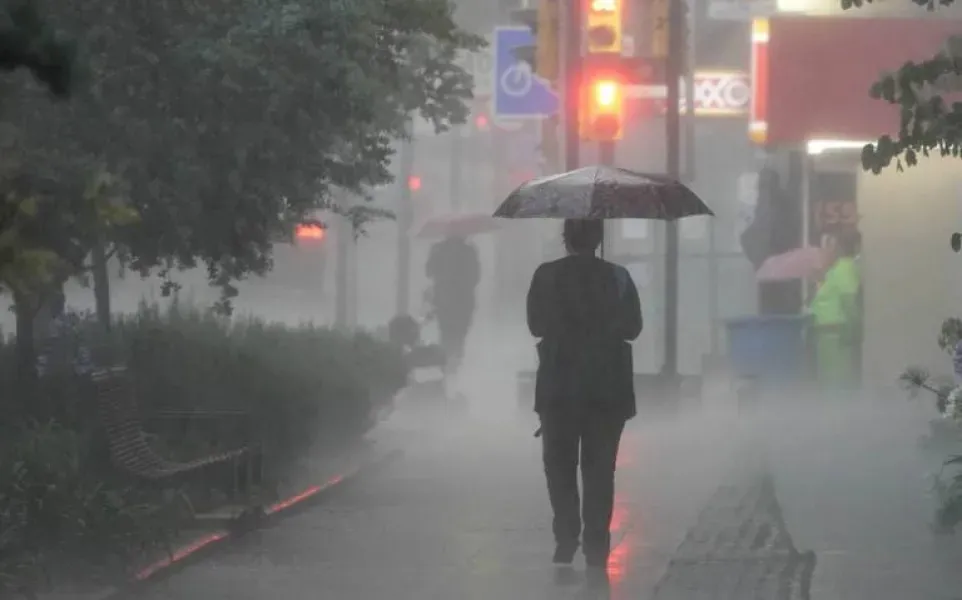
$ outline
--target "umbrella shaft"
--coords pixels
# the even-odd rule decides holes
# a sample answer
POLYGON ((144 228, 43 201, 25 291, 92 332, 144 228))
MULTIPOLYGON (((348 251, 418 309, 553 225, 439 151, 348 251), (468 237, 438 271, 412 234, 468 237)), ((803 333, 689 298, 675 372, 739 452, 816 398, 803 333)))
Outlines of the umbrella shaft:
MULTIPOLYGON (((613 141, 601 141, 599 144, 599 163, 603 166, 613 167, 615 162, 615 145, 613 141)), ((607 222, 603 222, 602 241, 600 248, 601 257, 604 259, 609 241, 607 222)))

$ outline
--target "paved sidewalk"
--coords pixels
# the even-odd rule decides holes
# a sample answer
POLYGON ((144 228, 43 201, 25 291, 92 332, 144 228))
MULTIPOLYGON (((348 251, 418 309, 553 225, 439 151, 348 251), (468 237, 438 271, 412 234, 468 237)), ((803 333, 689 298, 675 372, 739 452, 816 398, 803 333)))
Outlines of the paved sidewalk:
POLYGON ((803 411, 768 420, 759 428, 759 443, 769 460, 787 526, 798 546, 816 552, 817 563, 812 584, 812 598, 819 600, 957 600, 962 597, 962 540, 957 536, 935 536, 929 529, 936 503, 929 493, 932 473, 938 470, 938 459, 924 454, 917 446, 918 437, 925 431, 932 411, 929 403, 912 403, 900 395, 887 399, 881 397, 850 401, 846 407, 826 407, 821 412, 803 411))
MULTIPOLYGON (((526 422, 502 421, 500 430, 490 431, 495 418, 489 417, 480 428, 469 419, 411 439, 404 456, 383 469, 361 477, 317 507, 249 536, 242 543, 153 587, 143 599, 297 599, 305 597, 411 600, 576 599, 595 592, 587 586, 580 562, 572 571, 556 571, 550 564, 552 545, 549 510, 541 472, 539 449, 526 422)), ((649 597, 690 527, 733 459, 720 447, 720 437, 678 435, 678 431, 651 432, 637 426, 628 431, 621 455, 609 585, 604 597, 638 600, 649 597)), ((415 418, 395 419, 395 437, 414 429, 415 418)))

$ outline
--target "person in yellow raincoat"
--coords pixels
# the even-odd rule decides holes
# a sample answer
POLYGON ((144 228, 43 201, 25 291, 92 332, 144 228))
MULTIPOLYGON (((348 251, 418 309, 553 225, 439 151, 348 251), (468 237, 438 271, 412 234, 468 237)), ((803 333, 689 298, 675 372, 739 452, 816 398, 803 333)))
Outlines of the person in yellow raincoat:
POLYGON ((859 347, 861 336, 861 276, 858 258, 861 244, 861 235, 856 231, 841 233, 831 237, 827 248, 834 260, 826 272, 809 307, 813 320, 813 326, 816 368, 819 383, 830 388, 849 388, 857 385, 860 371, 860 356, 859 347))

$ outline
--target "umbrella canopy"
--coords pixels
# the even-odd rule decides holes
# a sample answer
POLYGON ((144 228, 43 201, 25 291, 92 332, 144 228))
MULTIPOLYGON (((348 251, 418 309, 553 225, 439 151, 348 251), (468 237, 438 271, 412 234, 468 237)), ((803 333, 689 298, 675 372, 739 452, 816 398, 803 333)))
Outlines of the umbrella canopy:
POLYGON ((816 280, 820 278, 829 265, 831 258, 825 249, 816 246, 799 248, 785 253, 773 256, 764 261, 756 273, 757 281, 784 281, 804 279, 816 280))
POLYGON ((671 220, 698 215, 714 215, 697 195, 684 185, 667 177, 645 174, 615 167, 591 166, 564 173, 537 178, 527 182, 512 192, 493 214, 497 217, 510 218, 611 219, 628 218, 659 220, 671 220))
POLYGON ((435 216, 425 221, 418 231, 417 236, 423 238, 439 238, 451 236, 469 236, 494 231, 501 227, 500 223, 490 215, 479 213, 463 214, 451 214, 435 216))

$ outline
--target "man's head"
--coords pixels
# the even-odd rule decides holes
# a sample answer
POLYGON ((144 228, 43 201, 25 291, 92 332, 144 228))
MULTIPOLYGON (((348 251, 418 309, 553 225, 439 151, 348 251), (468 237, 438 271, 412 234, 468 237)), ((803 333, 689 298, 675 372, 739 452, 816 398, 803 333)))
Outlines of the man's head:
POLYGON ((563 238, 568 254, 594 254, 603 240, 603 220, 596 220, 568 219, 564 221, 563 238))

